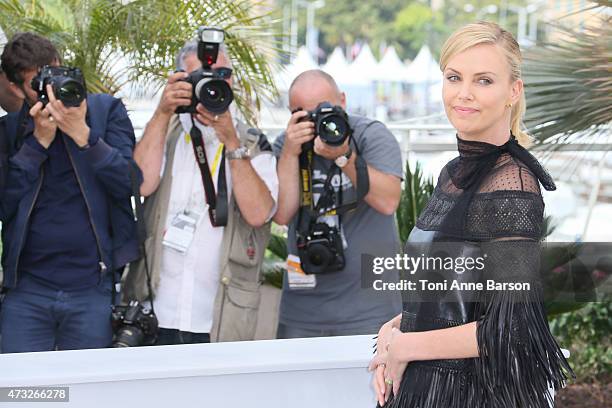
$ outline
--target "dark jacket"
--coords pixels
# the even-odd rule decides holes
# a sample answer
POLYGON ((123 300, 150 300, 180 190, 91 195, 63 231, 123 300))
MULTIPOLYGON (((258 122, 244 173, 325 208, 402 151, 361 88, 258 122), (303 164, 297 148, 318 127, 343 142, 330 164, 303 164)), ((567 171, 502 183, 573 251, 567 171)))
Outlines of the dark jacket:
MULTIPOLYGON (((67 136, 60 132, 57 137, 64 137, 64 141, 88 209, 89 217, 95 236, 101 264, 101 273, 119 268, 138 257, 138 245, 130 198, 132 194, 131 169, 138 169, 132 157, 135 141, 134 132, 126 110, 121 101, 109 95, 96 94, 87 96, 88 111, 86 120, 91 130, 89 149, 82 150, 67 136)), ((33 122, 25 108, 20 112, 9 114, 3 126, 8 143, 8 167, 5 187, 0 192, 0 219, 3 223, 2 234, 3 246, 2 263, 4 271, 3 288, 14 288, 18 279, 18 263, 27 233, 29 219, 44 177, 41 165, 47 156, 22 141, 33 136, 33 122)), ((143 176, 137 171, 136 175, 139 186, 143 176)))
POLYGON ((7 137, 5 133, 5 127, 4 123, 6 119, 6 115, 0 118, 0 192, 2 192, 5 184, 8 164, 8 142, 7 137))

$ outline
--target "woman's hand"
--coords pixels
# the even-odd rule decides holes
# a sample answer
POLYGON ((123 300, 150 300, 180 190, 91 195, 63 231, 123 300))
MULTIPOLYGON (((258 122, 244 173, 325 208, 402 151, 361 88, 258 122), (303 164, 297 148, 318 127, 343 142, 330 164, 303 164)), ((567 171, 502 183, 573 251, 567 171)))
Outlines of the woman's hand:
POLYGON ((385 382, 386 379, 385 372, 388 356, 388 350, 390 346, 394 331, 400 332, 394 326, 394 319, 384 324, 379 331, 377 337, 376 356, 371 361, 367 370, 374 372, 372 383, 377 398, 380 405, 383 406, 389 395, 386 389, 390 389, 385 382))
MULTIPOLYGON (((373 384, 379 404, 383 406, 390 397, 393 390, 393 395, 397 395, 403 375, 409 361, 402 357, 407 353, 402 353, 405 342, 405 336, 408 334, 402 334, 396 327, 391 327, 390 332, 389 340, 381 349, 380 345, 377 354, 370 363, 368 369, 375 372, 373 380, 373 384)), ((384 327, 380 329, 383 332, 384 327)))
POLYGON ((372 382, 374 387, 375 392, 378 402, 381 407, 385 404, 385 393, 386 389, 385 380, 384 374, 386 365, 385 363, 380 363, 375 369, 375 370, 372 382))
POLYGON ((391 320, 386 323, 382 325, 378 333, 377 340, 376 351, 377 349, 377 355, 380 355, 382 353, 386 353, 388 347, 390 343, 392 335, 392 329, 394 328, 393 324, 393 320, 391 320))
POLYGON ((410 360, 403 357, 406 355, 405 348, 410 347, 406 341, 411 333, 402 333, 397 329, 393 327, 391 337, 387 352, 387 360, 384 375, 386 388, 385 391, 385 401, 389 399, 391 388, 394 396, 398 394, 404 372, 410 360))

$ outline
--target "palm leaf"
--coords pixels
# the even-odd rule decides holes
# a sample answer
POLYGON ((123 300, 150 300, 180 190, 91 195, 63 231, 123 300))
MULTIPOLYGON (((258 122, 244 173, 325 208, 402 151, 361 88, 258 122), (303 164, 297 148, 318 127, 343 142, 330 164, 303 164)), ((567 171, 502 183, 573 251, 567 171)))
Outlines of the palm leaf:
MULTIPOLYGON (((532 134, 542 143, 560 143, 567 142, 570 136, 589 137, 605 134, 612 120, 612 44, 609 39, 612 33, 612 17, 600 17, 600 23, 581 32, 555 25, 565 35, 564 39, 554 43, 548 43, 535 47, 525 54, 524 79, 528 106, 525 123, 532 134)), ((599 1, 600 5, 609 7, 610 1, 599 1)))
POLYGON ((216 25, 227 30, 227 45, 234 65, 236 102, 246 119, 255 125, 261 101, 274 98, 277 93, 271 74, 275 53, 278 48, 274 35, 270 29, 272 22, 267 14, 257 15, 252 14, 253 7, 260 5, 247 0, 211 0, 204 2, 189 0, 137 0, 129 2, 114 0, 91 0, 86 2, 74 0, 0 0, 0 26, 9 37, 17 31, 34 31, 50 39, 58 48, 63 58, 63 64, 81 67, 91 92, 116 93, 123 89, 129 81, 136 81, 141 86, 136 90, 139 95, 152 94, 164 85, 169 71, 174 70, 174 57, 186 40, 193 38, 199 25, 216 25))
POLYGON ((131 79, 136 80, 146 86, 157 88, 163 86, 169 70, 174 69, 174 57, 185 41, 194 37, 197 27, 201 25, 218 26, 226 30, 226 42, 234 67, 234 89, 237 103, 244 116, 252 123, 256 122, 256 113, 262 101, 272 99, 277 95, 271 72, 272 60, 277 48, 267 15, 252 16, 250 12, 253 2, 246 0, 237 1, 217 0, 208 1, 203 7, 200 2, 175 0, 140 1, 130 2, 129 21, 138 21, 137 26, 155 27, 153 36, 146 30, 139 29, 125 30, 130 41, 124 41, 132 47, 125 50, 133 63, 131 69, 131 79), (153 2, 156 14, 150 14, 147 9, 153 2))

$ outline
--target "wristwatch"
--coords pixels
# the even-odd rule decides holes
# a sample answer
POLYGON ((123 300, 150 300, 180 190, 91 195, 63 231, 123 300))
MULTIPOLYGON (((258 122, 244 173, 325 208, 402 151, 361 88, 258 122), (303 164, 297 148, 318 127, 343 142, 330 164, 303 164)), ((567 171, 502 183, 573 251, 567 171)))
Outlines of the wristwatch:
POLYGON ((240 147, 234 150, 230 151, 226 151, 225 154, 226 159, 230 160, 241 159, 250 159, 250 153, 249 149, 245 146, 240 146, 240 147))
POLYGON ((334 160, 335 164, 340 168, 342 168, 346 166, 353 152, 351 147, 349 145, 349 150, 344 154, 338 157, 334 160))

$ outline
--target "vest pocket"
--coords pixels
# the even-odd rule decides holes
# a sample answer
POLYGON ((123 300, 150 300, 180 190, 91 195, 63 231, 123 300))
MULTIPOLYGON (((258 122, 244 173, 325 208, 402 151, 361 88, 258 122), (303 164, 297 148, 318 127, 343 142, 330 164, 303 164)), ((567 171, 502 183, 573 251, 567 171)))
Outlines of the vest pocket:
POLYGON ((231 284, 225 287, 225 295, 222 307, 222 315, 219 330, 219 338, 223 341, 234 341, 251 340, 254 338, 257 322, 257 318, 261 295, 259 285, 249 284, 249 288, 240 288, 231 284))

